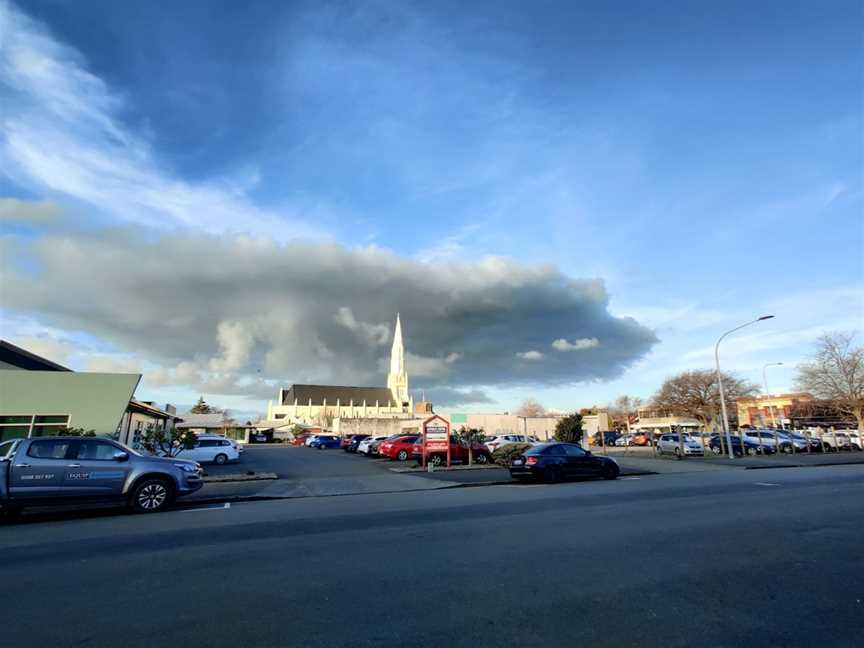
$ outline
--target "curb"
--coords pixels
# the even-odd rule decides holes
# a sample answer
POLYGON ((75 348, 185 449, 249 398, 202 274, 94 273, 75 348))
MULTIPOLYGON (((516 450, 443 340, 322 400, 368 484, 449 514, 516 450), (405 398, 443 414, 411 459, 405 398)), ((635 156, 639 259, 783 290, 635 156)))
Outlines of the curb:
POLYGON ((825 462, 805 464, 787 464, 772 466, 745 466, 746 470, 774 469, 787 468, 800 468, 823 467, 827 467, 853 465, 864 465, 864 460, 853 461, 837 463, 833 462, 825 462))

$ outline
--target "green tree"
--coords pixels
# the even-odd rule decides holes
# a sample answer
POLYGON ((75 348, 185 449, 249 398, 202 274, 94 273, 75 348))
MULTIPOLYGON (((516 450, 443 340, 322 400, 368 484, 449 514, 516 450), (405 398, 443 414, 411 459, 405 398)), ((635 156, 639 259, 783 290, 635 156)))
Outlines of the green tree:
POLYGON ((194 447, 196 440, 195 434, 190 430, 180 430, 173 428, 166 430, 161 427, 149 427, 142 436, 140 442, 142 447, 150 453, 154 455, 160 455, 170 457, 176 457, 182 450, 194 447))
POLYGON ((556 426, 555 433, 556 440, 560 442, 575 443, 581 443, 583 435, 582 423, 583 419, 582 415, 578 413, 573 413, 559 420, 556 426))
POLYGON ((208 404, 204 401, 203 396, 200 396, 196 404, 190 409, 190 413, 199 414, 206 414, 215 413, 219 411, 213 408, 208 404))
POLYGON ((469 459, 469 465, 473 465, 473 445, 483 443, 485 440, 485 434, 482 428, 481 429, 473 428, 467 428, 463 426, 454 435, 458 442, 466 444, 468 449, 469 459))
POLYGON ((94 429, 86 430, 83 428, 78 428, 72 427, 59 430, 58 436, 81 436, 92 437, 96 436, 94 429))

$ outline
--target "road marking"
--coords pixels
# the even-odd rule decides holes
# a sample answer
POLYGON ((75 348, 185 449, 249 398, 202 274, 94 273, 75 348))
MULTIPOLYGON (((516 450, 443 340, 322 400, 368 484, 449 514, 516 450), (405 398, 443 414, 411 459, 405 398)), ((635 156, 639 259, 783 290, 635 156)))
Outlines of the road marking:
POLYGON ((195 508, 178 509, 178 512, 189 512, 206 511, 223 510, 230 509, 231 504, 226 502, 224 505, 216 504, 209 505, 201 507, 195 508))
POLYGON ((639 480, 642 478, 638 477, 630 476, 626 476, 624 477, 619 477, 620 480, 639 480))
POLYGON ((760 482, 756 482, 756 485, 765 486, 767 487, 780 486, 780 484, 774 483, 760 482))

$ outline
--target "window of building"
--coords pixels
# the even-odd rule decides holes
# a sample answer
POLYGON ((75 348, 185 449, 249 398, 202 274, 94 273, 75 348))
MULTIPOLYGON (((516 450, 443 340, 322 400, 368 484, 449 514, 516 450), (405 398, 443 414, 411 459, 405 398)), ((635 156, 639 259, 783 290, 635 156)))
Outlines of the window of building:
POLYGON ((6 440, 12 438, 21 438, 57 435, 69 427, 70 415, 66 414, 16 414, 0 416, 0 440, 6 440))

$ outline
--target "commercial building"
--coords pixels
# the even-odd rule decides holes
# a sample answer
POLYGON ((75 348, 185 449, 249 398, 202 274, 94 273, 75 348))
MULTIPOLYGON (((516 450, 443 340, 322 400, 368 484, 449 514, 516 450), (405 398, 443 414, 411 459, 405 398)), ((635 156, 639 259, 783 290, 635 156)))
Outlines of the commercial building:
POLYGON ((749 398, 742 398, 737 401, 737 413, 739 426, 761 427, 788 426, 792 424, 792 416, 794 412, 800 410, 803 405, 814 402, 814 397, 807 392, 770 395, 765 395, 749 398))
MULTIPOLYGON (((557 424, 566 414, 561 414, 526 417, 508 413, 489 414, 479 413, 452 413, 442 416, 450 422, 453 429, 457 430, 463 427, 469 428, 482 429, 487 436, 509 434, 518 434, 535 437, 542 441, 553 440, 557 424)), ((610 423, 608 415, 604 410, 595 414, 583 415, 583 444, 587 444, 589 438, 599 431, 608 431, 610 423)))
POLYGON ((638 410, 637 420, 629 426, 630 432, 647 432, 657 434, 668 433, 673 429, 688 432, 698 432, 702 424, 697 419, 690 417, 673 415, 667 412, 651 408, 646 408, 638 410))
POLYGON ((76 372, 0 339, 0 441, 16 438, 51 435, 68 428, 74 428, 100 435, 114 435, 140 380, 141 374, 121 374, 76 372))
POLYGON ((117 429, 117 440, 134 449, 140 448, 141 437, 147 430, 161 430, 170 431, 183 419, 176 415, 176 408, 167 404, 164 409, 157 407, 153 402, 131 399, 117 429))

